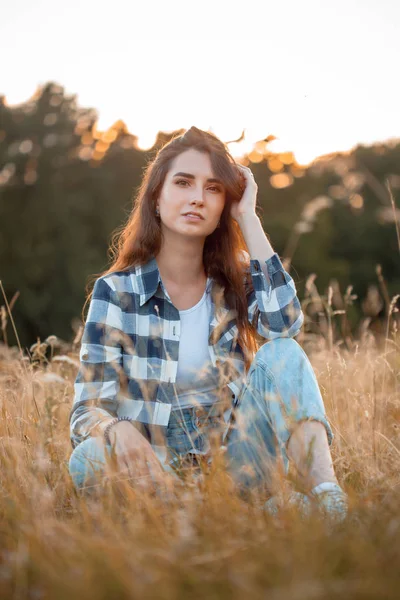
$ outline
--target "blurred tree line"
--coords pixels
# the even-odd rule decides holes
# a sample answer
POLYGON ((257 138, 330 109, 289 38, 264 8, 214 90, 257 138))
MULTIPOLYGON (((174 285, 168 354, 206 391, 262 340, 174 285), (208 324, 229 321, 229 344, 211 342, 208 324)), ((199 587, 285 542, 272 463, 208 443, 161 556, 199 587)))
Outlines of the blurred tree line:
MULTIPOLYGON (((79 327, 86 285, 90 277, 106 269, 109 262, 107 251, 112 233, 127 218, 147 160, 172 136, 160 132, 155 145, 148 153, 138 149, 137 138, 129 132, 122 121, 118 121, 104 133, 96 129, 97 111, 79 107, 75 95, 69 97, 58 84, 51 82, 37 90, 33 97, 21 105, 9 107, 0 96, 0 276, 8 301, 15 300, 12 313, 22 345, 27 346, 52 334, 71 341, 79 327)), ((274 154, 267 149, 272 136, 255 144, 252 152, 243 158, 253 171, 259 190, 260 217, 273 246, 283 259, 296 284, 301 300, 315 288, 325 299, 333 289, 333 306, 340 309, 340 295, 352 299, 347 307, 349 327, 355 332, 362 317, 381 320, 387 311, 388 302, 400 289, 399 255, 394 212, 390 199, 390 189, 395 197, 400 187, 400 140, 377 144, 370 147, 360 146, 350 153, 323 156, 308 167, 299 166, 291 153, 274 154), (381 276, 376 265, 381 265, 381 276)), ((9 344, 16 344, 10 323, 5 324, 5 312, 3 307, 2 341, 7 338, 9 344)), ((308 327, 318 322, 318 311, 309 312, 308 327)), ((400 221, 398 208, 395 217, 400 221)))

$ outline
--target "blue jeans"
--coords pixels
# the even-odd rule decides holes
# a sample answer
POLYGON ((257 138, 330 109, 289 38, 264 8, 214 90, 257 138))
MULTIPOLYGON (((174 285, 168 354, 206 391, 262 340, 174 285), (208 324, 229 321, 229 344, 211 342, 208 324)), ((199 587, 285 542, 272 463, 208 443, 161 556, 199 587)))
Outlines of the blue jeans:
MULTIPOLYGON (((334 437, 326 416, 324 404, 313 368, 305 352, 293 338, 277 338, 262 345, 257 352, 251 365, 240 393, 231 428, 224 441, 227 470, 240 490, 248 490, 260 485, 267 488, 273 471, 279 461, 287 475, 289 464, 286 448, 291 434, 296 424, 303 420, 318 420, 325 426, 330 445, 334 437)), ((192 407, 172 412, 166 436, 167 448, 169 460, 161 463, 164 469, 177 475, 187 459, 184 455, 194 444, 201 451, 207 444, 207 440, 212 430, 222 432, 221 417, 215 407, 210 406, 208 411, 200 411, 205 416, 201 424, 198 409, 192 407)), ((92 485, 104 473, 106 454, 110 455, 111 448, 98 437, 85 440, 74 449, 69 461, 69 472, 77 489, 92 485)))

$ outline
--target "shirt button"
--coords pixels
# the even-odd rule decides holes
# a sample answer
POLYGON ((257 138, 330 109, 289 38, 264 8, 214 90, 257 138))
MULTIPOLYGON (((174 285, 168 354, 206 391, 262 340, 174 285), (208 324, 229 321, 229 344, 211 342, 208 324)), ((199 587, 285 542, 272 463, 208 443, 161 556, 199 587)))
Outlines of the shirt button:
POLYGON ((84 352, 82 355, 82 359, 85 360, 89 358, 89 356, 88 352, 84 352))

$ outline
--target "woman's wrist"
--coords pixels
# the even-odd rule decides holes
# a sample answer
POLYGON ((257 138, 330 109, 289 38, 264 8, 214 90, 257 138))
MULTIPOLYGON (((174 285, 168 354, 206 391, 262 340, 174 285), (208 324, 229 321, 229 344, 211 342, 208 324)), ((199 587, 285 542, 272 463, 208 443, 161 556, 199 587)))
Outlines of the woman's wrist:
MULTIPOLYGON (((104 440, 107 444, 111 444, 115 439, 115 433, 116 426, 120 423, 130 423, 133 419, 130 417, 116 417, 107 424, 103 431, 104 440)), ((118 428, 121 428, 120 424, 118 428)))
POLYGON ((104 435, 104 431, 109 424, 115 420, 115 418, 111 417, 109 418, 105 418, 96 424, 91 431, 91 436, 96 437, 103 437, 104 435))

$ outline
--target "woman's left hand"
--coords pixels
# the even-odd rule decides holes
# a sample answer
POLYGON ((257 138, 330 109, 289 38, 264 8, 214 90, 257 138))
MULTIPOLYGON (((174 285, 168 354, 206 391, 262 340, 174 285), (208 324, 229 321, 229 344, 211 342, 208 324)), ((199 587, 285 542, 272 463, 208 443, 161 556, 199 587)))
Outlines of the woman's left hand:
POLYGON ((258 187, 255 181, 252 171, 247 167, 236 163, 240 175, 243 181, 245 188, 242 196, 239 202, 235 203, 232 203, 231 209, 231 213, 232 218, 238 221, 246 215, 256 215, 256 204, 258 187))

